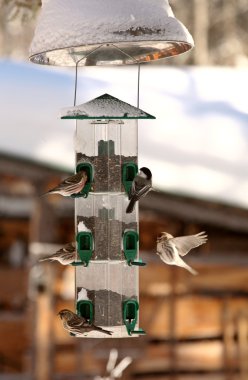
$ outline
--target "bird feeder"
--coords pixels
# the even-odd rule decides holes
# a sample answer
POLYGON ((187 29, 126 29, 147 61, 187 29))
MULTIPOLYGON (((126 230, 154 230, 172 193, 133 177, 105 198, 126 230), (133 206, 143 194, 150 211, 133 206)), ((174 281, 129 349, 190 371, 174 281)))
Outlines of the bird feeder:
MULTIPOLYGON (((76 279, 76 309, 78 314, 95 324, 113 331, 112 337, 124 337, 145 333, 138 326, 139 293, 138 288, 138 268, 144 264, 139 258, 139 245, 138 210, 137 205, 132 213, 127 214, 128 196, 131 184, 138 170, 137 141, 137 119, 155 119, 151 115, 112 96, 105 94, 84 104, 63 110, 61 119, 76 119, 76 171, 85 170, 88 175, 88 191, 76 196, 75 201, 75 211, 77 250, 77 258, 75 263, 76 279)), ((100 337, 104 335, 96 331, 91 331, 87 337, 100 337)))
MULTIPOLYGON (((131 214, 126 213, 129 192, 134 178, 138 171, 137 144, 137 119, 154 119, 154 117, 137 108, 106 94, 82 105, 76 106, 77 72, 78 66, 116 65, 139 64, 181 54, 191 49, 194 44, 192 37, 183 24, 175 18, 167 0, 43 0, 42 9, 30 50, 30 60, 35 63, 49 65, 76 66, 74 106, 63 112, 62 119, 76 119, 76 172, 83 170, 87 173, 87 184, 80 193, 75 195, 75 216, 77 251, 77 257, 75 262, 76 280, 76 311, 90 323, 106 327, 113 332, 112 337, 125 337, 138 335, 144 332, 138 325, 139 296, 138 289, 138 270, 143 264, 139 257, 138 205, 131 214)), ((88 337, 107 337, 96 331, 90 331, 88 337)))

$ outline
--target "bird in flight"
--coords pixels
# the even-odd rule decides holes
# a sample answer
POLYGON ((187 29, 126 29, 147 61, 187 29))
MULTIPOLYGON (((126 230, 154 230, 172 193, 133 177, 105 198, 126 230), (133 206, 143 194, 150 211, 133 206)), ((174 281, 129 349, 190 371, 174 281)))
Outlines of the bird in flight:
POLYGON ((195 275, 198 273, 187 264, 183 261, 182 257, 186 255, 190 250, 203 244, 207 242, 207 236, 205 232, 201 232, 197 234, 193 235, 184 236, 178 237, 174 237, 170 234, 166 232, 162 232, 162 234, 157 240, 157 253, 160 257, 163 262, 170 265, 174 265, 182 267, 186 269, 191 273, 195 275))

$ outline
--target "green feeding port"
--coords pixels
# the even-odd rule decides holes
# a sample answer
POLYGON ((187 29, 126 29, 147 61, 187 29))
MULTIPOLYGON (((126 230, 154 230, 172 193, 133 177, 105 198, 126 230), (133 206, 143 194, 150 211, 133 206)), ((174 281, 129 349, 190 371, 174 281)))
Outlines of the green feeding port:
POLYGON ((139 236, 137 232, 133 230, 128 231, 124 232, 123 239, 123 247, 125 258, 129 266, 133 265, 142 266, 146 265, 145 262, 144 264, 140 258, 138 261, 135 261, 138 251, 138 246, 139 236))
POLYGON ((128 334, 128 335, 137 334, 145 334, 145 331, 142 329, 135 330, 135 327, 137 323, 139 306, 137 300, 132 299, 130 300, 124 301, 123 306, 123 320, 127 330, 128 334))
POLYGON ((130 162, 132 163, 127 163, 123 165, 122 172, 122 180, 126 193, 129 195, 132 185, 133 180, 138 172, 138 168, 137 164, 130 162))
POLYGON ((93 237, 91 232, 79 232, 77 235, 76 239, 77 241, 77 250, 80 257, 82 263, 80 263, 81 265, 88 266, 88 265, 93 253, 93 237))
POLYGON ((77 314, 83 318, 84 318, 91 324, 93 323, 94 315, 93 303, 89 300, 81 300, 77 302, 77 307, 76 305, 77 310, 77 314))
POLYGON ((77 173, 83 170, 87 173, 88 180, 87 181, 84 187, 79 194, 74 194, 70 197, 74 198, 81 197, 87 198, 92 186, 93 178, 93 169, 91 164, 89 163, 79 163, 76 168, 76 171, 77 173))

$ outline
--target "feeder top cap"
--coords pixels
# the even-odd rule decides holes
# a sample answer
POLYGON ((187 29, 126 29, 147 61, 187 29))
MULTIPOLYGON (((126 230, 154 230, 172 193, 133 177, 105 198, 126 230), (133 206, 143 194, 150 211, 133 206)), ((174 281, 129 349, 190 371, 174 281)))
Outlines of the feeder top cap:
POLYGON ((180 54, 190 50, 194 44, 192 37, 184 25, 175 18, 168 1, 169 0, 43 0, 42 10, 38 22, 30 49, 30 60, 35 63, 51 65, 68 66, 83 65, 125 65, 151 61, 180 54))
POLYGON ((108 94, 104 94, 92 100, 80 105, 74 107, 66 108, 62 110, 61 119, 101 119, 105 120, 114 119, 155 119, 155 117, 139 109, 108 94))

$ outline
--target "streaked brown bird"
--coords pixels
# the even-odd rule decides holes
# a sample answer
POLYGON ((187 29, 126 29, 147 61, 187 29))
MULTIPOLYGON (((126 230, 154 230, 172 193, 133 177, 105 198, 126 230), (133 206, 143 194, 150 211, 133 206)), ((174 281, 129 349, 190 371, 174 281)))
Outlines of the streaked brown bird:
POLYGON ((160 257, 162 261, 169 265, 174 265, 182 267, 186 269, 191 273, 195 275, 198 274, 197 272, 182 260, 181 256, 185 256, 190 250, 203 244, 207 242, 207 236, 204 231, 197 234, 179 237, 174 237, 166 232, 162 232, 162 234, 157 240, 157 253, 160 257))
POLYGON ((68 265, 74 262, 76 257, 76 246, 75 242, 70 242, 72 243, 69 243, 64 247, 60 249, 53 254, 51 255, 40 259, 39 261, 57 261, 61 263, 63 265, 68 265))
POLYGON ((89 322, 84 318, 79 316, 73 312, 67 309, 62 309, 58 314, 62 320, 64 329, 66 330, 70 333, 77 335, 85 335, 85 333, 89 333, 91 331, 98 331, 105 334, 110 335, 112 335, 113 332, 94 325, 95 324, 89 324, 89 322))
POLYGON ((47 192, 48 193, 46 193, 42 195, 53 194, 59 194, 66 197, 67 196, 71 196, 71 195, 80 193, 84 187, 88 179, 86 171, 83 170, 67 178, 57 186, 47 192))

